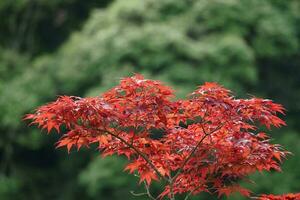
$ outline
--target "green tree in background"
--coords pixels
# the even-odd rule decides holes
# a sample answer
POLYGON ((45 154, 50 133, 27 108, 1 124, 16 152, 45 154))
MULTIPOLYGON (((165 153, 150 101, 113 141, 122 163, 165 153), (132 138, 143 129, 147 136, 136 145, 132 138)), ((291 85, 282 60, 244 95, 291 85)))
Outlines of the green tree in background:
POLYGON ((2 19, 0 25, 0 44, 5 47, 13 49, 17 51, 21 51, 27 54, 38 54, 55 50, 67 37, 72 30, 80 27, 82 23, 88 16, 91 9, 97 7, 104 7, 111 1, 107 0, 88 0, 84 1, 74 0, 66 0, 62 1, 58 0, 53 0, 49 1, 45 0, 16 0, 12 1, 8 0, 4 0, 0 2, 0 18, 2 19))
POLYGON ((51 1, 13 1, 5 0, 0 2, 0 14, 1 18, 0 27, 0 147, 0 197, 6 199, 134 199, 127 191, 134 190, 136 179, 127 177, 120 178, 119 165, 123 165, 122 161, 112 159, 101 162, 97 157, 97 152, 84 151, 66 158, 66 151, 53 151, 53 143, 58 136, 54 136, 50 141, 20 121, 23 114, 61 94, 84 96, 93 96, 113 86, 119 78, 136 72, 141 73, 150 78, 160 79, 177 88, 180 98, 205 81, 216 81, 240 95, 248 93, 263 97, 268 97, 284 105, 288 111, 286 120, 289 126, 273 136, 294 154, 283 166, 284 174, 270 174, 254 177, 256 184, 251 186, 259 193, 280 193, 297 192, 300 179, 299 162, 300 149, 297 145, 300 140, 298 120, 300 116, 300 49, 300 2, 296 0, 171 0, 117 0, 112 2, 105 8, 99 8, 107 5, 107 1, 51 1), (58 28, 53 24, 61 9, 70 16, 58 28), (25 12, 32 4, 40 9, 34 9, 40 17, 25 19, 25 12), (19 34, 21 24, 27 20, 30 25, 26 29, 26 34, 19 34), (21 41, 17 49, 13 45, 16 41, 21 41), (9 24, 14 24, 19 29, 11 29, 9 24))

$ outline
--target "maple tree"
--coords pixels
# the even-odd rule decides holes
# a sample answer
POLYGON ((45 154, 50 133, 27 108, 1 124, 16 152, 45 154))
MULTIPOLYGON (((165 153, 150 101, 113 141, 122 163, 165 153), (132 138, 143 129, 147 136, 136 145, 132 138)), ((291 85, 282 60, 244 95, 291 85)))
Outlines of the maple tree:
MULTIPOLYGON (((149 199, 165 198, 175 200, 177 194, 185 194, 185 200, 191 196, 202 192, 215 193, 220 196, 238 192, 245 196, 250 196, 251 192, 239 185, 239 180, 246 179, 248 175, 256 171, 271 170, 280 171, 281 160, 289 153, 279 145, 270 143, 269 137, 262 127, 263 125, 268 129, 285 125, 284 121, 277 116, 284 113, 284 107, 269 100, 257 98, 243 99, 238 99, 233 96, 232 92, 215 83, 206 83, 199 87, 184 100, 174 100, 174 93, 172 89, 164 85, 160 81, 149 80, 140 75, 121 79, 120 84, 100 96, 83 98, 72 96, 61 96, 54 102, 39 107, 34 114, 29 114, 24 117, 49 133, 54 129, 57 133, 64 132, 56 147, 67 147, 69 153, 74 146, 78 150, 83 146, 88 146, 93 143, 97 143, 103 157, 114 154, 127 156, 129 162, 125 169, 139 176, 139 182, 144 184, 146 192, 133 195, 148 195, 149 199), (163 190, 157 198, 150 191, 151 181, 161 181, 165 184, 163 190)), ((268 199, 268 195, 262 195, 261 199, 268 199)))

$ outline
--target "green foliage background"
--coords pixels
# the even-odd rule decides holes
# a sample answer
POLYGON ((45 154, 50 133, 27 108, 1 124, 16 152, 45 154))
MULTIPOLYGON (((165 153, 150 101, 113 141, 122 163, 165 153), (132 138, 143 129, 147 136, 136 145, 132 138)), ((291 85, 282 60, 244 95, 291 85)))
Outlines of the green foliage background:
MULTIPOLYGON (((205 81, 216 81, 232 90, 240 97, 248 97, 252 95, 272 99, 288 108, 285 118, 289 126, 272 132, 273 142, 282 144, 293 153, 283 165, 283 173, 273 173, 253 174, 256 184, 244 183, 256 193, 273 193, 277 194, 300 191, 300 132, 299 117, 300 119, 300 0, 294 0, 125 0, 68 0, 64 1, 30 0, 0 0, 0 7, 0 200, 18 199, 47 200, 104 199, 143 199, 139 197, 134 197, 128 192, 143 190, 136 186, 137 179, 122 172, 125 160, 114 157, 101 160, 95 147, 80 152, 72 151, 70 155, 63 149, 55 150, 53 145, 60 136, 55 134, 47 136, 33 127, 28 127, 21 119, 25 113, 32 112, 34 108, 54 99, 59 95, 95 96, 116 84, 121 77, 141 72, 148 78, 159 79, 175 88, 179 98, 183 97, 205 81)), ((207 194, 193 199, 212 199, 207 194)), ((228 199, 243 199, 239 196, 233 196, 228 199)), ((154 191, 159 192, 159 185, 155 185, 154 191)))

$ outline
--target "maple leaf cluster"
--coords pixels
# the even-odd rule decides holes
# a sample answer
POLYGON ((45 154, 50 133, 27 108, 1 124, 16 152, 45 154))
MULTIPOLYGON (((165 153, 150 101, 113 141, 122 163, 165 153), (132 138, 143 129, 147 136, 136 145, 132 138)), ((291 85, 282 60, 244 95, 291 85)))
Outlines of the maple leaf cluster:
POLYGON ((280 171, 280 162, 288 153, 279 144, 270 144, 268 134, 263 131, 273 127, 280 127, 286 123, 277 116, 284 113, 284 107, 269 100, 257 98, 243 99, 236 99, 230 91, 215 83, 206 83, 199 87, 184 100, 174 100, 174 93, 172 89, 164 85, 160 81, 149 80, 140 75, 136 75, 121 80, 119 85, 97 97, 82 98, 71 96, 61 96, 54 102, 39 107, 34 114, 28 114, 25 118, 30 120, 49 133, 54 129, 59 133, 66 129, 57 144, 57 148, 66 146, 69 152, 73 147, 79 149, 83 146, 88 146, 93 143, 97 143, 102 155, 106 156, 114 154, 127 156, 129 162, 125 169, 139 176, 140 183, 144 182, 149 187, 153 180, 164 180, 166 186, 160 196, 175 199, 176 194, 186 193, 188 195, 194 195, 203 192, 216 193, 220 196, 238 192, 246 196, 250 196, 250 191, 240 186, 237 181, 245 178, 252 172, 266 170, 275 170, 280 171), (264 125, 267 129, 262 128, 264 125))
POLYGON ((289 194, 279 195, 275 195, 271 194, 267 195, 266 194, 262 195, 257 199, 262 200, 300 200, 300 193, 287 193, 289 194))

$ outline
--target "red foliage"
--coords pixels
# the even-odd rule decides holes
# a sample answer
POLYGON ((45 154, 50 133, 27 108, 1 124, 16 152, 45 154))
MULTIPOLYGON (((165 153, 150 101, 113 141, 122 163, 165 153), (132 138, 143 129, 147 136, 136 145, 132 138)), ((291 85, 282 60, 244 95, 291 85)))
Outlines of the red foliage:
POLYGON ((296 194, 288 193, 290 194, 280 195, 262 195, 257 199, 262 200, 300 200, 300 193, 294 193, 296 194))
POLYGON ((277 144, 271 144, 266 133, 260 130, 263 125, 268 129, 285 125, 284 121, 277 117, 278 113, 284 114, 284 107, 269 100, 257 98, 245 99, 236 99, 231 92, 215 83, 206 83, 190 94, 186 100, 173 100, 173 90, 159 82, 145 79, 140 74, 129 78, 122 79, 119 85, 98 97, 83 98, 71 96, 61 96, 56 101, 38 108, 34 114, 30 114, 25 117, 49 133, 54 129, 59 133, 62 127, 68 130, 57 143, 57 147, 66 146, 69 152, 75 146, 78 150, 83 146, 88 146, 92 143, 98 143, 103 156, 115 154, 124 155, 128 158, 129 163, 125 169, 131 173, 138 172, 141 182, 146 182, 148 187, 153 180, 165 180, 167 184, 160 197, 167 196, 173 199, 174 195, 180 193, 196 194, 202 192, 215 192, 221 195, 227 195, 236 191, 246 196, 250 195, 249 191, 239 186, 237 181, 256 171, 268 170, 275 170, 280 171, 280 163, 287 153, 277 144))

